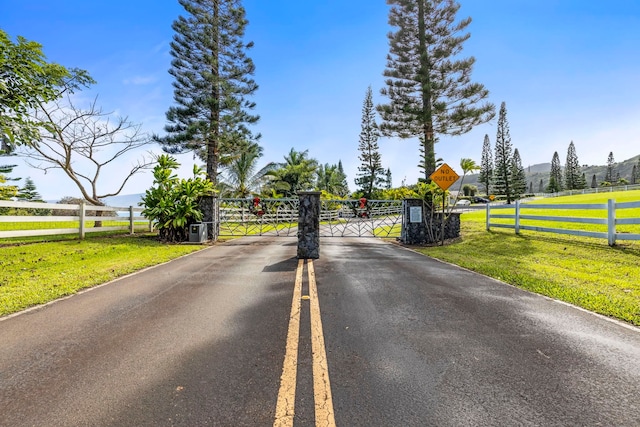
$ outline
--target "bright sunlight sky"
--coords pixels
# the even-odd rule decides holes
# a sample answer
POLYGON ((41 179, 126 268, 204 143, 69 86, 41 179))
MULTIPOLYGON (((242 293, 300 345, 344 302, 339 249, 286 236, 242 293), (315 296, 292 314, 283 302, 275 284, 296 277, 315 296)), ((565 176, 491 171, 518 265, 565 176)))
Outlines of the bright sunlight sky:
MULTIPOLYGON (((460 0, 459 18, 473 17, 463 55, 477 58, 472 80, 485 84, 497 111, 502 100, 506 102, 513 146, 519 149, 524 166, 548 162, 557 150, 563 164, 569 143, 574 141, 581 164, 605 164, 611 150, 618 162, 640 154, 637 137, 640 120, 640 0, 460 0)), ((368 85, 373 87, 376 104, 385 101, 380 94, 388 47, 387 3, 383 0, 243 0, 248 16, 247 39, 256 42, 249 54, 256 64, 255 80, 261 87, 254 98, 261 120, 254 129, 261 133, 264 150, 261 166, 270 161, 281 161, 293 146, 324 163, 343 162, 352 192, 359 162, 357 157, 362 104, 368 85)), ((87 101, 98 95, 98 105, 143 125, 144 131, 162 133, 167 109, 172 103, 169 45, 173 32, 170 24, 183 11, 176 0, 0 0, 0 26, 14 40, 19 35, 42 44, 48 61, 88 70, 98 84, 79 95, 87 101)), ((415 183, 420 173, 417 140, 382 139, 379 143, 383 166, 391 168, 394 185, 415 183)), ((455 139, 443 137, 436 146, 436 154, 458 171, 460 158, 471 158, 479 163, 485 133, 495 144, 496 120, 455 139)), ((11 176, 32 178, 45 201, 80 194, 61 172, 44 174, 21 164, 11 176)), ((98 182, 102 192, 113 190, 133 159, 124 159, 98 182)), ((127 184, 122 194, 141 193, 152 185, 150 171, 127 184)), ((182 176, 188 177, 194 162, 192 155, 181 155, 182 176)), ((0 163, 22 163, 16 159, 3 158, 0 163)), ((154 145, 147 148, 159 154, 161 149, 154 145)))

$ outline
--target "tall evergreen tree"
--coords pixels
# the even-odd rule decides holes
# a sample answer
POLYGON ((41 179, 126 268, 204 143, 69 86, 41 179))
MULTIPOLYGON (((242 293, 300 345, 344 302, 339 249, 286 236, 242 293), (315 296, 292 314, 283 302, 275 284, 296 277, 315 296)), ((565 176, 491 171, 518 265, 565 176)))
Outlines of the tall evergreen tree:
POLYGON ((494 169, 492 152, 491 147, 489 136, 485 134, 483 145, 479 175, 478 181, 485 186, 485 194, 488 195, 490 194, 490 185, 492 181, 493 177, 493 169, 494 169))
POLYGON ((221 161, 248 141, 255 141, 259 136, 252 134, 246 125, 257 123, 259 117, 250 113, 256 104, 248 99, 258 88, 252 77, 255 67, 247 52, 253 45, 252 41, 247 43, 243 40, 247 22, 241 0, 177 0, 187 13, 174 21, 172 27, 175 33, 171 45, 172 66, 169 72, 174 78, 174 100, 176 105, 169 108, 166 114, 168 123, 165 127, 166 136, 156 138, 168 153, 195 151, 206 164, 206 175, 216 186, 218 182, 218 171, 221 161))
POLYGON ((392 173, 390 168, 387 168, 386 172, 385 185, 385 189, 389 190, 390 189, 393 187, 392 177, 392 173))
POLYGON ((573 141, 571 141, 568 148, 565 167, 564 180, 564 188, 568 190, 583 189, 585 186, 581 176, 580 166, 575 148, 573 141))
POLYGON ((380 92, 389 99, 389 104, 377 106, 383 120, 381 130, 383 135, 404 138, 419 138, 424 159, 421 165, 426 182, 437 167, 434 146, 438 135, 461 135, 471 130, 474 126, 491 120, 495 114, 495 105, 485 101, 488 97, 488 90, 481 84, 470 81, 475 58, 461 58, 463 44, 471 35, 465 30, 472 20, 469 18, 456 22, 456 14, 461 6, 454 0, 386 0, 390 5, 389 24, 396 29, 388 35, 390 48, 385 72, 386 87, 380 92))
POLYGON ((614 183, 615 177, 615 160, 612 152, 610 152, 608 156, 607 163, 607 167, 604 181, 611 183, 614 183))
POLYGON ((371 87, 368 87, 362 109, 362 113, 361 130, 359 140, 359 159, 362 165, 358 167, 358 174, 355 182, 359 187, 365 198, 370 198, 375 190, 385 183, 385 171, 381 164, 381 158, 377 141, 379 137, 378 127, 375 121, 375 113, 371 87))
POLYGON ((558 153, 556 150, 552 158, 549 184, 546 191, 553 193, 558 192, 563 190, 562 182, 562 170, 558 153))
POLYGON ((538 192, 539 191, 541 193, 545 192, 544 191, 544 182, 542 178, 541 177, 539 184, 538 192))
POLYGON ((513 152, 512 160, 511 179, 511 185, 514 198, 518 198, 523 195, 526 191, 526 177, 519 152, 517 148, 513 152))
POLYGON ((596 175, 595 173, 592 177, 591 186, 591 188, 597 188, 597 182, 596 175))
POLYGON ((499 112, 495 149, 495 162, 493 178, 493 189, 498 194, 506 196, 507 203, 510 204, 513 197, 513 191, 511 181, 513 172, 512 169, 513 165, 512 158, 512 147, 508 122, 506 117, 507 113, 505 102, 502 102, 499 112))
POLYGON ((341 160, 339 160, 338 165, 338 172, 339 176, 341 179, 341 189, 339 193, 336 193, 342 196, 347 196, 349 193, 349 188, 347 180, 347 176, 344 170, 343 165, 341 160))
POLYGON ((638 179, 638 174, 637 165, 634 164, 632 168, 631 177, 631 182, 630 182, 632 185, 637 183, 638 179))
POLYGON ((25 178, 25 183, 23 187, 19 189, 16 198, 23 201, 38 201, 43 200, 37 190, 36 186, 33 180, 29 177, 25 178))

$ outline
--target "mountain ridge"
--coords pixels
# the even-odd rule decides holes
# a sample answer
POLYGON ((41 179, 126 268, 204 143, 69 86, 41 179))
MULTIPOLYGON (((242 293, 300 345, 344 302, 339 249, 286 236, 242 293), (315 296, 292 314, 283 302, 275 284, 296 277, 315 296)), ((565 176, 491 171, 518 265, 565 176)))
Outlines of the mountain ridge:
MULTIPOLYGON (((551 163, 541 163, 528 166, 524 168, 527 185, 527 192, 532 189, 534 193, 543 192, 549 182, 551 166, 551 163)), ((598 186, 603 182, 607 172, 607 165, 581 165, 581 171, 585 176, 587 187, 591 187, 594 175, 598 186)), ((639 165, 640 154, 635 156, 621 162, 616 162, 614 166, 614 175, 626 179, 630 184, 632 171, 634 165, 639 165)), ((483 185, 478 182, 479 174, 469 174, 464 178, 464 182, 460 179, 457 183, 452 186, 452 190, 460 190, 461 186, 468 185, 473 185, 478 187, 479 192, 483 194, 483 185)), ((564 174, 564 166, 562 170, 564 174)), ((640 170, 637 171, 640 175, 640 170)))

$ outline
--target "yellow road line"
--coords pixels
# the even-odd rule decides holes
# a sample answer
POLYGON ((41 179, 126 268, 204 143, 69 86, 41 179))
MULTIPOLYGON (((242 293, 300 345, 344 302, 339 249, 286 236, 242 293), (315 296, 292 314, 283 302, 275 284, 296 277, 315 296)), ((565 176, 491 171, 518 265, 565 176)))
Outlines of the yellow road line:
POLYGON ((300 314, 302 283, 304 260, 300 259, 298 264, 296 275, 286 348, 285 357, 278 396, 275 416, 274 427, 293 427, 295 401, 298 350, 300 323, 300 314))
POLYGON ((315 278, 315 273, 312 259, 307 261, 309 283, 311 330, 312 347, 313 359, 313 376, 314 388, 315 416, 316 426, 327 427, 335 427, 335 420, 325 346, 323 334, 318 295, 315 278))

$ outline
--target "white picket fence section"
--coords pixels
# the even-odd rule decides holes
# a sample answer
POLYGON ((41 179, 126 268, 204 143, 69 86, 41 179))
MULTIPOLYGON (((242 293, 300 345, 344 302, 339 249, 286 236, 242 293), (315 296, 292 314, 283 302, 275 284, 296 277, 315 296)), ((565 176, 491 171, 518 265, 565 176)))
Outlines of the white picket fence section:
POLYGON ((61 210, 71 210, 79 212, 77 216, 36 215, 32 216, 12 215, 0 215, 0 223, 31 223, 34 227, 27 229, 0 231, 0 238, 6 238, 40 236, 70 234, 78 234, 81 239, 85 237, 86 233, 128 230, 132 235, 135 231, 137 225, 141 229, 143 222, 145 229, 151 230, 151 224, 145 217, 140 215, 144 208, 131 206, 125 207, 96 206, 85 204, 59 204, 32 202, 0 201, 0 208, 30 209, 61 210), (35 224, 46 222, 75 222, 78 226, 71 228, 38 228, 35 224), (107 221, 127 222, 128 225, 93 227, 88 227, 87 224, 96 221, 108 222, 107 221), (91 211, 102 212, 102 216, 90 216, 86 214, 91 211))
POLYGON ((616 203, 614 199, 609 199, 607 203, 597 204, 533 204, 516 201, 515 205, 503 205, 486 204, 486 229, 497 228, 505 228, 514 229, 516 234, 523 230, 573 235, 587 237, 607 239, 609 245, 614 246, 617 240, 640 240, 640 234, 634 233, 621 233, 617 231, 617 225, 631 225, 640 224, 640 217, 634 218, 616 218, 616 211, 640 207, 640 201, 632 202, 616 203), (606 226, 607 232, 600 232, 569 228, 558 228, 527 225, 521 224, 521 220, 533 220, 568 223, 598 224, 606 226), (534 211, 539 209, 554 210, 583 210, 606 211, 606 218, 600 217, 577 217, 533 215, 522 212, 534 211), (491 212, 514 208, 516 213, 510 214, 497 214, 491 212), (495 219, 511 219, 514 223, 496 223, 491 221, 495 219))

